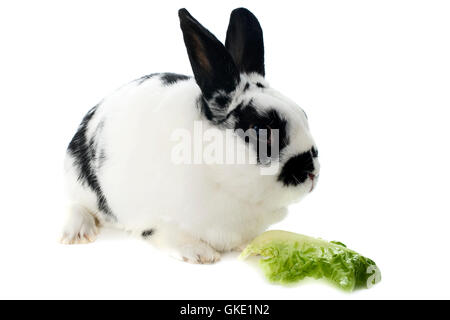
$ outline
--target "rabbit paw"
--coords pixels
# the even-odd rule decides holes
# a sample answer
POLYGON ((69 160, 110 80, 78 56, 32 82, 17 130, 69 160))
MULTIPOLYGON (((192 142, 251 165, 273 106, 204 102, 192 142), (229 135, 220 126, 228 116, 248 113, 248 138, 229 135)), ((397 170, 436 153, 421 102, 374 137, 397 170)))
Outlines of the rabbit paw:
POLYGON ((95 241, 98 231, 95 218, 90 214, 87 210, 80 206, 71 206, 68 217, 61 236, 60 242, 63 244, 86 244, 95 241))
POLYGON ((216 262, 220 260, 220 253, 219 253, 207 244, 202 242, 199 242, 194 244, 185 245, 179 249, 179 254, 182 261, 195 264, 211 264, 216 262))

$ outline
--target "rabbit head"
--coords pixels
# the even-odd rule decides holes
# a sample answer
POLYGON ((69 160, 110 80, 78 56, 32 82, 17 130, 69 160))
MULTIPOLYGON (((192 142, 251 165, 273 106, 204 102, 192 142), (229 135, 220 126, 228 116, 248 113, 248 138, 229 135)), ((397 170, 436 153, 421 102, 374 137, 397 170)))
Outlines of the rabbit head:
POLYGON ((232 165, 214 166, 215 179, 235 192, 236 196, 245 197, 253 202, 271 201, 280 206, 298 199, 312 190, 316 184, 319 173, 318 152, 310 132, 306 114, 298 105, 271 87, 265 79, 263 32, 257 19, 248 9, 240 8, 232 12, 224 45, 184 9, 179 10, 180 23, 187 51, 195 79, 201 91, 198 106, 205 121, 212 127, 222 131, 227 131, 236 136, 242 148, 237 149, 246 151, 254 164, 241 166, 232 165), (274 170, 269 170, 270 174, 264 174, 262 169, 270 167, 274 170))

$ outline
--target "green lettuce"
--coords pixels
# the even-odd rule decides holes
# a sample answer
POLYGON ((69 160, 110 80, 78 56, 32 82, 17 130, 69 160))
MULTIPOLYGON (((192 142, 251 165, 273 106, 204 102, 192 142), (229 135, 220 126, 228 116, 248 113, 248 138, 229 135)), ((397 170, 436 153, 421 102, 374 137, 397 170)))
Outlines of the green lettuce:
POLYGON ((245 248, 240 257, 244 259, 252 255, 259 255, 263 257, 259 262, 267 278, 272 282, 284 284, 294 283, 307 277, 311 277, 316 279, 325 278, 344 290, 351 291, 358 288, 368 288, 382 279, 375 262, 349 249, 343 244, 339 242, 328 242, 324 240, 284 231, 273 230, 265 232, 256 238, 245 248))

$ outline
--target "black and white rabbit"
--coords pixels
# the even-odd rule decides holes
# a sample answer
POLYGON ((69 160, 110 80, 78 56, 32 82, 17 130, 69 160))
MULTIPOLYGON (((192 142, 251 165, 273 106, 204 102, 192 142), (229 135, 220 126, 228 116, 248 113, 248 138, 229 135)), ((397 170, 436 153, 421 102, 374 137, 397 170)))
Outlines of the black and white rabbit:
MULTIPOLYGON (((220 259, 220 253, 240 248, 271 225, 283 219, 287 212, 286 207, 311 191, 315 185, 319 172, 316 146, 310 132, 306 115, 299 106, 269 86, 265 78, 263 34, 257 18, 248 9, 240 8, 232 12, 226 38, 225 46, 184 9, 179 10, 180 23, 194 77, 167 73, 145 76, 123 87, 90 110, 84 118, 68 147, 65 163, 66 184, 70 201, 69 213, 61 241, 68 244, 91 242, 95 239, 99 226, 107 224, 128 230, 153 243, 169 250, 179 259, 194 263, 211 263, 220 259), (198 160, 187 164, 174 159, 180 140, 175 133, 191 134, 194 140, 199 127, 210 136, 200 140, 200 146, 206 149, 211 136, 232 138, 236 141, 238 157, 246 152, 249 161, 242 163, 214 163, 198 160), (260 145, 271 147, 271 132, 277 132, 279 153, 271 155, 270 162, 277 169, 271 174, 261 174, 267 163, 260 159, 258 149, 260 145), (248 129, 255 130, 253 136, 237 134, 248 129)), ((227 155, 235 149, 225 146, 223 150, 227 155)))

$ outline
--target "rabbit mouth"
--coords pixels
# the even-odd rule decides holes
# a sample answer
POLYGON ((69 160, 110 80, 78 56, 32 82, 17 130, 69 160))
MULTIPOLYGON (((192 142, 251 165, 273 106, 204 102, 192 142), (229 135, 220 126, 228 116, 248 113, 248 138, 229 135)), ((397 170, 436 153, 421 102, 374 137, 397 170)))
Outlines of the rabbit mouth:
POLYGON ((310 191, 309 189, 309 193, 310 193, 314 190, 315 186, 314 180, 313 182, 312 180, 310 191))
POLYGON ((310 194, 315 188, 317 184, 318 179, 318 175, 316 175, 311 173, 307 175, 309 176, 308 177, 311 182, 311 187, 309 191, 310 194))

